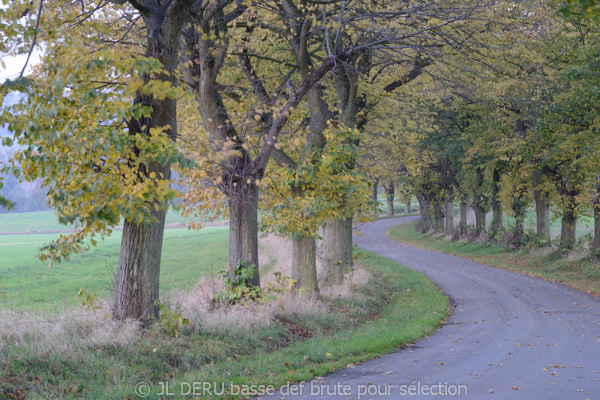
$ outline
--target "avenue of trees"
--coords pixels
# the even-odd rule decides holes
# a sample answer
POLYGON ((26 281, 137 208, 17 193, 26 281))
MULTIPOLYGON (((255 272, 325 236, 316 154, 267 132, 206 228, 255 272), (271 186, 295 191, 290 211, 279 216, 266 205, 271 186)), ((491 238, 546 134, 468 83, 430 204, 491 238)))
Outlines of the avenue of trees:
POLYGON ((376 150, 367 154, 365 161, 389 158, 392 169, 378 176, 380 182, 395 185, 418 199, 423 220, 422 230, 435 229, 458 237, 465 235, 503 241, 512 247, 519 247, 528 242, 543 246, 551 243, 551 210, 561 224, 558 246, 561 251, 571 251, 577 242, 577 221, 582 218, 595 219, 595 230, 589 248, 594 253, 600 249, 600 193, 598 119, 600 45, 596 22, 597 2, 569 2, 561 5, 555 2, 522 1, 505 8, 489 8, 491 18, 472 40, 489 44, 473 53, 463 53, 462 72, 450 77, 454 71, 442 69, 405 87, 401 97, 388 100, 396 103, 396 119, 384 121, 383 136, 372 136, 371 147, 376 150), (534 235, 526 235, 524 221, 529 211, 535 213, 536 227, 534 235), (467 229, 468 209, 473 209, 475 220, 474 229, 467 229), (460 224, 454 224, 453 204, 460 205, 460 224), (514 217, 514 223, 504 224, 503 215, 514 217), (491 221, 485 219, 490 211, 491 221))
MULTIPOLYGON (((1 108, 0 121, 11 133, 2 142, 19 150, 1 165, 7 173, 26 182, 40 181, 61 222, 81 228, 45 246, 39 258, 57 263, 123 224, 123 236, 115 286, 113 319, 134 318, 146 323, 158 316, 160 262, 166 211, 171 204, 181 204, 186 214, 197 216, 197 229, 205 218, 229 218, 229 274, 233 280, 237 269, 246 269, 247 285, 259 287, 258 240, 260 232, 274 232, 292 240, 292 278, 299 297, 318 294, 320 285, 340 284, 353 262, 352 228, 374 217, 378 187, 393 206, 395 196, 406 202, 417 197, 425 225, 452 232, 466 230, 467 207, 475 211, 477 232, 501 232, 503 214, 511 214, 517 220, 510 241, 523 242, 525 212, 536 207, 539 237, 549 240, 550 206, 562 216, 561 246, 566 249, 574 246, 577 217, 595 215, 598 220, 598 88, 600 50, 595 17, 596 3, 542 1, 282 0, 104 0, 94 1, 16 0, 0 10, 2 55, 29 54, 37 47, 44 55, 31 74, 6 81, 1 87, 0 100, 8 93, 22 92, 22 102, 1 108), (453 224, 453 203, 461 204, 461 225, 453 224), (323 271, 316 271, 317 252, 323 259, 323 271), (485 222, 487 210, 494 210, 490 228, 485 222)), ((5 195, 0 206, 20 201, 5 195)))

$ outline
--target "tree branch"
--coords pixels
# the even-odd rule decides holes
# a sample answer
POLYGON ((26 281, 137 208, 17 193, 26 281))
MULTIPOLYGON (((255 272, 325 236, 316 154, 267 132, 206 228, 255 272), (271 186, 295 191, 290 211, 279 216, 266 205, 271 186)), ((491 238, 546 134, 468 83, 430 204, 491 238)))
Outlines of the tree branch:
POLYGON ((33 52, 35 47, 38 34, 39 27, 43 5, 43 0, 40 0, 40 3, 38 9, 38 13, 35 26, 35 31, 29 51, 24 65, 19 75, 19 79, 23 77, 30 60, 30 58, 33 52))
POLYGON ((272 125, 267 136, 266 141, 255 163, 254 170, 261 170, 265 168, 273 151, 276 142, 284 126, 288 120, 292 111, 300 102, 312 87, 330 71, 335 65, 338 60, 343 61, 347 59, 349 54, 345 52, 341 52, 334 56, 330 56, 326 58, 322 65, 310 74, 301 84, 295 94, 292 95, 289 101, 283 109, 279 112, 272 125))

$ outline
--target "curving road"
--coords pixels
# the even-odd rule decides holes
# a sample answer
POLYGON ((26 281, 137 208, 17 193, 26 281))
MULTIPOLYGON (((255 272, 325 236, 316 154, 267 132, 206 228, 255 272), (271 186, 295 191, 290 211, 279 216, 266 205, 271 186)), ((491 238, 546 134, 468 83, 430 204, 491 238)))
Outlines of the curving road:
POLYGON ((600 300, 562 285, 491 267, 465 259, 400 243, 386 236, 387 229, 396 224, 412 220, 416 217, 380 220, 363 228, 363 236, 356 241, 359 246, 399 263, 423 272, 454 302, 453 316, 438 332, 410 347, 349 369, 340 370, 319 380, 305 383, 300 397, 278 392, 263 399, 389 399, 412 398, 520 399, 569 400, 600 399, 600 300))

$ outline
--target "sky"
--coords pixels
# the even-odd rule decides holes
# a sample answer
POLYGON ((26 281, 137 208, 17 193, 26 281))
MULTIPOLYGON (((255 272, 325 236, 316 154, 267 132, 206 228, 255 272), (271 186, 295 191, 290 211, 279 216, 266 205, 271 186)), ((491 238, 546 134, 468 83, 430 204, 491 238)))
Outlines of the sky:
MULTIPOLYGON (((0 83, 3 83, 7 79, 16 79, 19 75, 25 64, 27 57, 26 53, 25 55, 2 57, 6 68, 0 67, 0 83)), ((41 53, 39 51, 35 50, 31 56, 28 66, 25 73, 26 75, 31 72, 31 66, 39 62, 41 53)), ((8 93, 4 98, 3 105, 9 105, 18 100, 19 96, 15 97, 8 93)), ((5 126, 0 126, 0 138, 9 134, 5 126)))
MULTIPOLYGON (((23 55, 4 57, 2 59, 6 65, 5 69, 0 66, 0 82, 3 82, 7 79, 13 79, 17 78, 21 71, 27 59, 27 55, 23 53, 23 55)), ((29 62, 25 75, 31 72, 31 66, 39 62, 41 53, 38 50, 34 50, 29 62)))

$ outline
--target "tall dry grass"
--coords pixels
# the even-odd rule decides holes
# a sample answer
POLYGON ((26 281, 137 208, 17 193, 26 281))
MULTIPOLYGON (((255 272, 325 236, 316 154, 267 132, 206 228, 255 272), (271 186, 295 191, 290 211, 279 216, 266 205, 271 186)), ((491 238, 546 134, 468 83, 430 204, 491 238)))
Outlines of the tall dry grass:
MULTIPOLYGON (((245 331, 266 328, 283 315, 297 319, 306 319, 312 316, 318 316, 329 312, 329 307, 326 301, 318 297, 298 299, 292 292, 286 292, 279 301, 263 304, 254 304, 227 306, 215 306, 211 301, 214 293, 220 289, 222 284, 221 280, 213 276, 204 276, 192 291, 172 291, 166 298, 166 302, 172 307, 188 318, 194 327, 215 334, 226 332, 241 333, 245 331)), ((262 256, 274 264, 266 273, 261 274, 261 282, 263 287, 269 282, 277 286, 276 273, 280 272, 282 276, 290 277, 292 267, 291 252, 291 242, 287 239, 272 235, 260 239, 260 245, 268 252, 262 256)), ((347 275, 347 278, 342 285, 334 286, 322 286, 321 295, 325 297, 342 297, 351 296, 357 287, 361 287, 368 282, 370 275, 364 268, 357 267, 347 275)), ((321 264, 319 259, 317 267, 320 272, 321 264)), ((266 266, 269 262, 262 262, 261 266, 266 266)))
MULTIPOLYGON (((242 334, 267 327, 283 317, 302 320, 316 318, 329 312, 328 298, 352 296, 355 288, 366 284, 370 276, 368 272, 359 267, 348 274, 344 284, 337 286, 322 286, 321 297, 303 298, 300 302, 291 291, 286 293, 277 301, 261 304, 233 305, 235 306, 216 305, 211 301, 214 293, 221 289, 222 281, 216 276, 203 276, 191 291, 175 290, 165 294, 161 300, 171 309, 188 318, 193 329, 215 334, 229 333, 242 334)), ((137 322, 131 320, 121 324, 113 322, 110 315, 112 305, 110 301, 98 300, 94 303, 100 307, 96 310, 88 311, 80 307, 66 308, 55 318, 50 318, 40 313, 25 313, 19 314, 7 311, 0 311, 0 351, 7 344, 27 349, 37 354, 44 355, 77 351, 78 348, 103 348, 109 346, 122 346, 139 340, 141 333, 137 322)), ((286 239, 271 235, 260 240, 261 247, 266 251, 261 254, 261 265, 271 265, 270 270, 260 277, 264 286, 268 281, 277 285, 275 272, 279 272, 284 276, 291 276, 291 242, 286 239)))
POLYGON ((136 341, 140 333, 139 324, 133 320, 120 324, 114 323, 110 316, 111 304, 101 301, 96 303, 99 308, 92 311, 88 311, 82 308, 66 308, 55 318, 50 319, 42 314, 34 313, 26 313, 18 314, 11 311, 0 311, 0 351, 8 343, 40 355, 76 352, 80 348, 102 348, 110 346, 120 346, 136 341))

